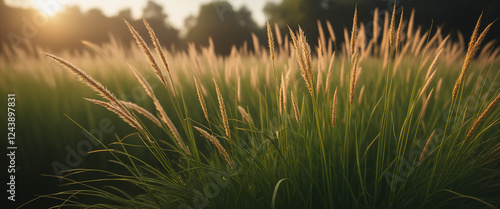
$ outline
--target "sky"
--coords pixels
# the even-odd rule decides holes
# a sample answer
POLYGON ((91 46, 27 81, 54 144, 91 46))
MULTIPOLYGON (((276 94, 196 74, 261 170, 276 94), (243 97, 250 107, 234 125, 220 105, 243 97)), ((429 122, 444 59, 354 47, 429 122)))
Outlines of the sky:
MULTIPOLYGON (((72 5, 78 5, 84 12, 90 9, 95 8, 101 9, 105 15, 112 16, 116 15, 119 11, 130 7, 135 18, 141 17, 142 9, 147 5, 147 0, 6 0, 6 3, 13 5, 25 7, 31 7, 40 8, 40 5, 63 5, 67 6, 72 5)), ((184 19, 190 15, 197 15, 199 11, 200 5, 219 0, 153 0, 157 3, 162 4, 164 11, 168 16, 168 21, 175 27, 179 29, 184 29, 184 19)), ((267 2, 279 2, 282 0, 226 0, 229 2, 237 9, 244 5, 251 11, 253 19, 260 25, 264 25, 266 18, 263 12, 263 8, 267 2)))

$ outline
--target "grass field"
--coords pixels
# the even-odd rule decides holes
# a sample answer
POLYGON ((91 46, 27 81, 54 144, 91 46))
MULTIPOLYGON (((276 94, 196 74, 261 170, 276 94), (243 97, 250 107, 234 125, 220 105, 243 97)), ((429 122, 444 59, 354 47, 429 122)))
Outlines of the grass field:
MULTIPOLYGON (((453 41, 444 34, 414 30, 411 18, 407 27, 396 17, 388 15, 379 33, 371 37, 354 17, 352 30, 344 31, 344 41, 328 39, 323 36, 306 38, 307 32, 295 27, 287 31, 280 31, 268 25, 269 44, 264 47, 255 42, 253 49, 235 48, 229 56, 224 57, 214 54, 214 43, 207 46, 190 46, 187 52, 162 49, 156 42, 154 34, 136 34, 132 28, 131 40, 136 39, 139 45, 126 49, 115 42, 100 46, 87 43, 89 50, 83 53, 29 54, 5 55, 0 65, 4 81, 0 85, 1 95, 16 92, 17 140, 20 152, 20 175, 44 181, 47 188, 59 184, 58 177, 65 179, 59 193, 46 194, 44 188, 34 189, 42 197, 25 205, 30 207, 45 199, 53 199, 55 205, 101 208, 498 208, 500 204, 500 107, 500 86, 498 52, 493 43, 481 43, 490 25, 478 25, 470 41, 453 41), (319 46, 309 46, 308 39, 319 39, 319 46), (39 177, 42 173, 53 177, 39 177)), ((320 34, 334 32, 320 27, 320 34)))

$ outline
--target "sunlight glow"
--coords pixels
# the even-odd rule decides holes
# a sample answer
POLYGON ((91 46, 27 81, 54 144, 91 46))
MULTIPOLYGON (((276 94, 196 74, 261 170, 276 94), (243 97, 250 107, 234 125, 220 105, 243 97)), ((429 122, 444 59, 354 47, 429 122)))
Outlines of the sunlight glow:
POLYGON ((49 16, 53 16, 59 12, 63 9, 64 9, 65 3, 67 1, 48 0, 32 0, 32 4, 41 12, 49 16))

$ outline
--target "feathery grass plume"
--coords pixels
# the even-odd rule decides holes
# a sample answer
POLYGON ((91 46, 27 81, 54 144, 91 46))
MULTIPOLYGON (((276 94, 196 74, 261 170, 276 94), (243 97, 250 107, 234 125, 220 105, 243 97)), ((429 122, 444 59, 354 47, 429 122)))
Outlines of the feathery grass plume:
POLYGON ((268 40, 270 56, 272 62, 274 63, 275 55, 274 44, 274 40, 271 28, 269 21, 267 21, 267 30, 268 40))
POLYGON ((292 104, 294 111, 295 117, 298 124, 300 125, 300 118, 299 109, 297 103, 297 102, 294 96, 293 91, 291 91, 291 96, 292 104))
POLYGON ((361 104, 363 97, 365 89, 365 85, 363 85, 360 91, 360 93, 358 99, 358 105, 362 105, 361 104))
POLYGON ((275 28, 275 31, 277 39, 278 45, 281 47, 283 44, 283 39, 281 35, 281 32, 277 23, 274 24, 275 28))
POLYGON ((351 55, 355 56, 354 55, 356 45, 357 27, 357 6, 356 4, 355 11, 353 19, 353 23, 350 41, 351 41, 350 44, 351 55))
POLYGON ((333 100, 332 111, 332 119, 331 124, 332 122, 332 127, 335 127, 336 121, 337 101, 337 89, 336 87, 334 94, 333 100))
POLYGON ((401 15, 398 28, 397 33, 395 45, 396 44, 395 50, 396 48, 396 51, 399 47, 402 33, 403 23, 403 10, 402 8, 401 15))
POLYGON ((327 73, 327 75, 325 87, 325 92, 328 92, 330 87, 332 76, 332 70, 335 59, 335 52, 333 52, 332 55, 327 73))
POLYGON ((247 123, 251 125, 252 123, 253 125, 253 121, 252 118, 246 111, 243 107, 239 106, 238 105, 238 110, 242 116, 244 120, 245 119, 247 122, 247 123))
MULTIPOLYGON (((305 61, 306 58, 310 59, 310 54, 307 58, 303 53, 308 51, 307 50, 308 46, 303 46, 305 37, 303 39, 302 35, 303 31, 298 38, 293 31, 289 27, 290 34, 296 53, 296 57, 299 64, 301 70, 301 74, 305 82, 309 92, 311 96, 313 96, 313 92, 312 77, 311 73, 308 67, 310 67, 310 60, 309 61, 305 61)), ((300 28, 298 30, 302 31, 300 28)), ((308 53, 310 53, 310 50, 309 51, 308 53)))
POLYGON ((193 78, 194 78, 195 85, 197 92, 198 98, 200 102, 200 104, 204 113, 204 115, 207 121, 209 121, 209 117, 206 105, 205 100, 201 91, 201 89, 197 80, 194 76, 193 78))
POLYGON ((427 98, 423 98, 423 102, 424 100, 423 104, 420 117, 422 118, 420 119, 423 119, 425 115, 427 107, 431 97, 434 90, 434 88, 432 89, 431 90, 428 95, 427 98))
POLYGON ((168 128, 171 132, 174 137, 174 139, 177 143, 178 145, 186 154, 191 155, 189 148, 189 147, 182 142, 181 139, 180 135, 176 127, 169 117, 168 116, 161 105, 157 99, 153 99, 154 104, 157 110, 160 114, 160 119, 166 124, 168 128))
POLYGON ((379 12, 378 8, 375 8, 373 16, 374 17, 373 22, 373 43, 377 43, 378 39, 378 34, 379 36, 378 29, 379 31, 378 25, 379 27, 378 23, 379 24, 378 20, 379 12))
MULTIPOLYGON (((278 108, 280 116, 283 116, 283 90, 282 86, 284 85, 280 84, 279 90, 278 95, 279 93, 278 100, 278 108)), ((283 81, 282 82, 283 84, 283 81)))
POLYGON ((46 53, 44 53, 46 56, 52 59, 58 63, 77 76, 79 80, 88 86, 96 92, 102 97, 115 104, 115 105, 120 103, 119 102, 114 95, 110 92, 99 82, 95 80, 90 76, 72 64, 54 55, 46 53))
POLYGON ((147 46, 146 42, 143 39, 138 33, 133 26, 130 25, 128 21, 124 20, 133 36, 135 39, 139 47, 141 48, 152 68, 155 73, 165 87, 168 87, 167 83, 160 68, 158 66, 151 52, 147 46))
MULTIPOLYGON (((146 19, 143 16, 143 22, 147 29, 149 33, 151 39, 154 45, 156 50, 162 61, 165 67, 167 72, 170 73, 170 70, 167 62, 163 51, 158 39, 154 31, 150 26, 146 19)), ((160 74, 161 76, 161 71, 160 74)))
POLYGON ((287 84, 286 86, 287 82, 287 78, 283 76, 283 73, 281 78, 282 80, 281 86, 282 96, 282 105, 283 111, 286 111, 287 99, 287 90, 286 92, 287 84))
POLYGON ((110 57, 105 53, 103 49, 95 44, 88 41, 83 40, 82 43, 87 46, 91 48, 94 51, 103 57, 109 60, 110 60, 110 57))
POLYGON ((452 95, 452 99, 455 99, 457 95, 460 86, 464 80, 471 62, 477 51, 486 34, 487 33, 494 22, 490 23, 483 31, 479 36, 478 38, 477 36, 482 16, 482 13, 478 20, 474 30, 473 34, 469 43, 469 47, 463 64, 462 70, 455 84, 452 95))
POLYGON ((431 134, 426 143, 423 150, 421 155, 419 159, 419 163, 420 165, 423 161, 426 155, 429 148, 430 143, 433 137, 435 130, 431 133, 431 134))
POLYGON ((467 135, 464 141, 468 140, 472 136, 479 125, 487 116, 499 102, 500 100, 500 94, 498 94, 495 99, 491 102, 479 117, 474 123, 467 135))
POLYGON ((412 9, 412 10, 408 24, 407 34, 407 38, 409 41, 412 37, 413 39, 413 31, 414 23, 415 9, 412 9))
POLYGON ((327 27, 328 31, 329 31, 330 37, 333 43, 337 42, 336 41, 336 39, 333 28, 329 20, 328 19, 326 23, 327 27))
POLYGON ((389 34, 390 38, 389 39, 389 44, 391 48, 394 46, 395 32, 395 19, 396 7, 396 3, 394 3, 390 25, 390 29, 389 34))
POLYGON ((302 55, 303 55, 306 68, 309 81, 311 82, 311 87, 312 85, 313 78, 312 67, 311 69, 312 63, 311 52, 310 45, 308 44, 306 36, 304 32, 300 26, 299 27, 299 35, 302 48, 302 55))
POLYGON ((353 66, 351 70, 350 87, 350 91, 349 95, 350 99, 350 106, 354 105, 353 104, 355 88, 356 88, 357 67, 358 61, 358 54, 356 53, 355 55, 354 62, 353 66))
POLYGON ((238 102, 241 102, 242 99, 241 94, 241 80, 239 75, 238 74, 237 81, 237 98, 238 102))
MULTIPOLYGON (((344 44, 342 44, 343 48, 342 49, 342 53, 346 55, 347 56, 349 55, 351 51, 350 47, 350 43, 351 43, 348 31, 346 27, 345 26, 343 30, 344 38, 344 44)), ((351 55, 351 59, 352 61, 352 57, 351 55)))
POLYGON ((319 94, 321 86, 322 86, 322 72, 320 71, 317 72, 316 88, 316 94, 319 94))
POLYGON ((343 87, 345 74, 345 58, 343 58, 341 63, 340 78, 340 86, 343 87))
POLYGON ((156 124, 157 126, 162 127, 161 122, 151 113, 142 107, 134 103, 125 101, 121 101, 121 103, 125 105, 128 108, 137 112, 141 114, 156 124))
POLYGON ((217 96, 218 98, 219 106, 223 123, 225 130, 226 136, 230 139, 231 139, 231 135, 230 132, 228 119, 227 115, 224 101, 222 95, 218 86, 215 80, 216 79, 213 79, 216 89, 217 96))
MULTIPOLYGON (((198 72, 202 73, 198 58, 198 53, 196 49, 196 45, 193 43, 188 43, 188 51, 189 57, 191 60, 195 68, 198 72)), ((212 69, 211 67, 212 73, 214 69, 212 69)))
POLYGON ((256 33, 253 33, 251 34, 254 48, 254 53, 257 54, 255 55, 260 54, 260 46, 258 37, 254 34, 256 33))
POLYGON ((138 130, 142 130, 142 127, 136 119, 130 115, 123 113, 123 111, 119 110, 116 106, 111 103, 98 100, 91 99, 87 98, 83 98, 86 100, 93 103, 101 106, 116 114, 126 122, 126 123, 135 128, 138 130))
POLYGON ((320 41, 318 45, 320 46, 322 50, 321 49, 321 54, 324 55, 326 54, 326 40, 323 28, 321 24, 321 22, 318 18, 317 23, 319 35, 320 36, 319 39, 320 41))
POLYGON ((224 158, 225 160, 234 171, 234 166, 228 154, 225 149, 217 138, 210 134, 206 131, 198 127, 194 126, 193 127, 198 131, 207 139, 213 144, 215 145, 219 152, 224 158))
POLYGON ((166 113, 163 107, 156 97, 151 87, 144 77, 139 73, 137 71, 133 66, 129 65, 130 68, 144 89, 146 93, 153 101, 155 108, 160 115, 160 119, 165 123, 172 134, 179 147, 186 153, 190 155, 191 154, 188 147, 182 143, 180 135, 177 129, 171 120, 166 113))
POLYGON ((129 64, 129 67, 132 71, 134 75, 137 79, 149 97, 150 96, 151 98, 155 97, 154 93, 152 88, 143 76, 138 72, 137 71, 133 66, 129 64))
MULTIPOLYGON (((77 76, 79 80, 88 86, 96 92, 102 97, 107 100, 116 107, 117 110, 123 115, 128 117, 133 118, 129 110, 124 107, 114 95, 110 92, 99 82, 94 79, 83 71, 78 68, 72 64, 56 56, 51 54, 45 53, 46 56, 54 60, 58 63, 77 76)), ((132 125, 140 130, 140 126, 132 125)))
POLYGON ((478 55, 478 59, 481 60, 487 60, 490 56, 493 57, 494 57, 494 54, 492 52, 494 49, 494 45, 496 42, 497 41, 494 40, 490 41, 484 45, 478 55))
MULTIPOLYGON (((285 89, 287 89, 289 85, 291 74, 291 70, 292 72, 291 68, 289 68, 285 76, 285 89)), ((286 97, 286 94, 285 95, 286 97)))
POLYGON ((424 86, 420 92, 418 97, 422 96, 422 95, 426 90, 430 84, 433 79, 435 75, 436 71, 434 71, 429 77, 426 81, 424 85, 424 86))
POLYGON ((436 93, 433 95, 435 95, 435 99, 438 99, 440 91, 442 86, 443 80, 441 77, 438 81, 438 83, 436 89, 436 93))
MULTIPOLYGON (((389 34, 388 34, 390 29, 389 28, 389 15, 388 11, 384 11, 384 22, 382 32, 382 38, 380 51, 379 53, 385 55, 388 50, 390 47, 388 43, 387 43, 389 40, 389 34)), ((385 64, 384 67, 385 69, 385 64)))
POLYGON ((425 79, 429 79, 428 78, 430 75, 435 69, 435 67, 437 63, 437 61, 440 57, 443 51, 444 46, 449 37, 448 35, 441 43, 439 47, 438 46, 438 51, 433 61, 429 67, 427 71, 425 79))
MULTIPOLYGON (((323 67, 322 65, 323 61, 323 57, 324 57, 322 53, 323 49, 322 50, 322 45, 320 45, 316 47, 317 57, 317 70, 318 72, 322 72, 323 71, 323 67)), ((318 37, 318 44, 321 41, 318 37)))

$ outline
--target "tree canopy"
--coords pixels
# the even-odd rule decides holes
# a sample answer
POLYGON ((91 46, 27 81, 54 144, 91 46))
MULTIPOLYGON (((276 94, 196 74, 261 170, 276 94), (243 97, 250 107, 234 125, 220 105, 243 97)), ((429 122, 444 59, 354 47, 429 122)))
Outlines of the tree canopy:
POLYGON ((243 43, 251 38, 251 33, 258 30, 258 26, 251 17, 251 12, 246 7, 242 7, 237 10, 233 9, 232 5, 227 2, 221 1, 223 2, 213 2, 201 6, 198 17, 191 17, 186 23, 188 30, 186 37, 186 41, 201 44, 207 44, 210 36, 211 37, 218 52, 225 54, 230 52, 232 45, 241 46, 243 43))

